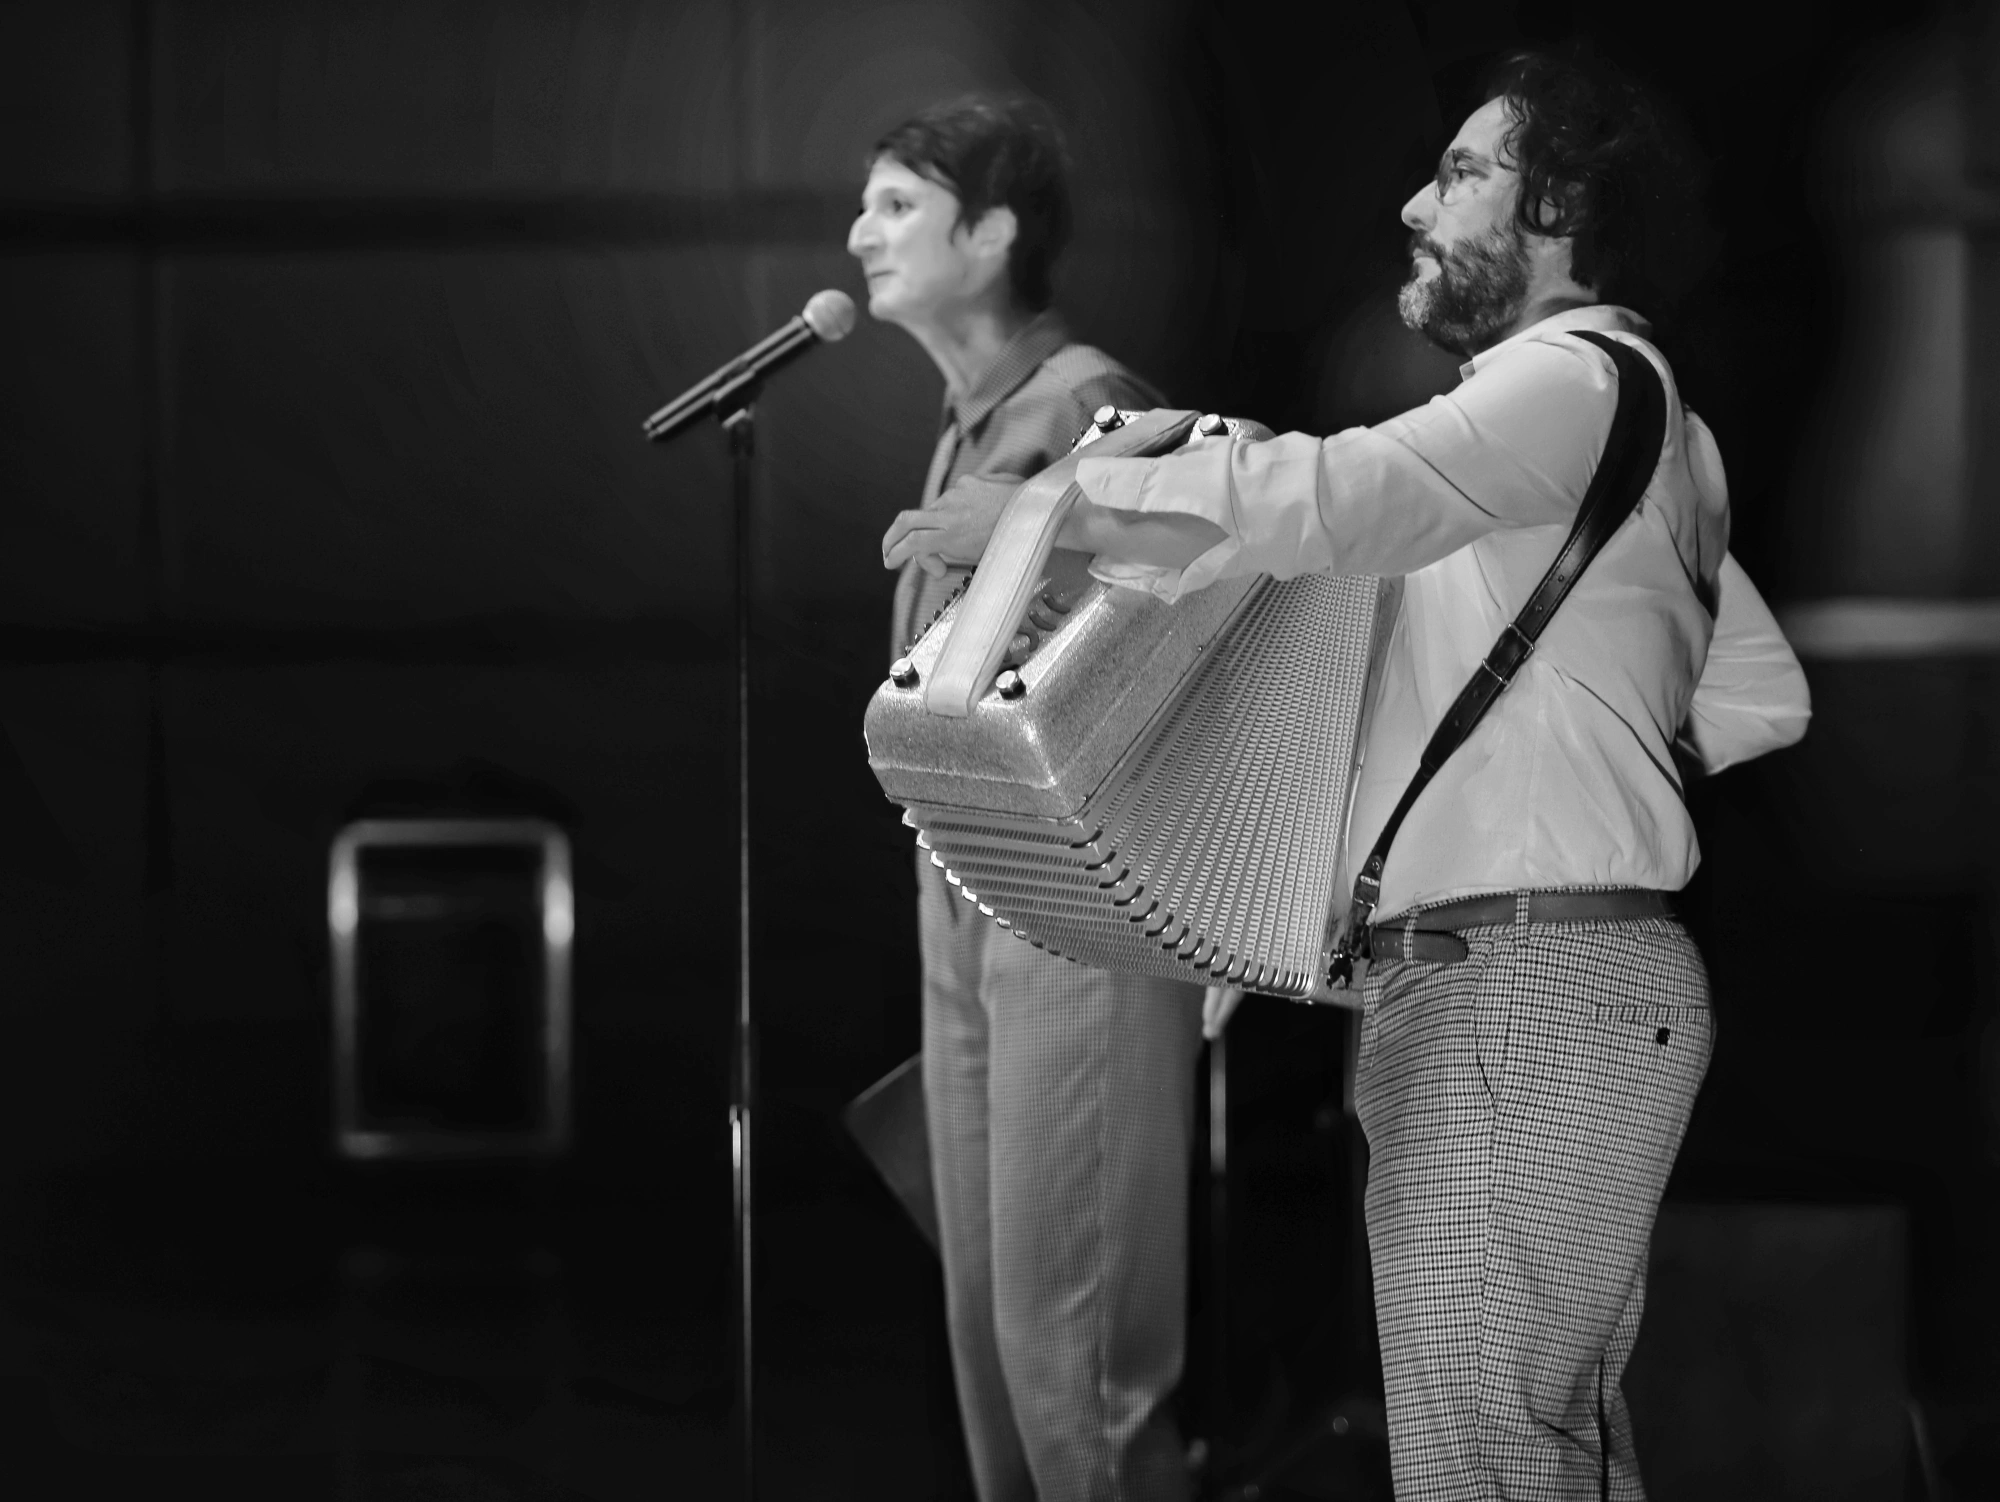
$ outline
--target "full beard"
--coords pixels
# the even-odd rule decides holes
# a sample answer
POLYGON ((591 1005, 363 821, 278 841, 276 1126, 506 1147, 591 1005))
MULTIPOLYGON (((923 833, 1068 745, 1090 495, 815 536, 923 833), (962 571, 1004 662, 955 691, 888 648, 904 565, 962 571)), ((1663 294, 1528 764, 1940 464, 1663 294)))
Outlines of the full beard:
POLYGON ((1426 282, 1413 276, 1398 292, 1398 309, 1404 324, 1444 346, 1467 353, 1489 345, 1520 317, 1526 303, 1529 276, 1526 247, 1519 227, 1509 222, 1448 250, 1421 236, 1412 237, 1412 252, 1420 249, 1437 259, 1438 273, 1426 282))

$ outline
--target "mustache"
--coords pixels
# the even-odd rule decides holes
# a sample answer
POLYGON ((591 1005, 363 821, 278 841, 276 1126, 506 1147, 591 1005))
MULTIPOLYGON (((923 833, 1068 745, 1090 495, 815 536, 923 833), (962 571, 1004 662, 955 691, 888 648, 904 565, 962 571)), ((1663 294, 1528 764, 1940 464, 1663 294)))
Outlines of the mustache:
POLYGON ((1407 244, 1407 253, 1413 259, 1420 253, 1431 257, 1442 265, 1447 263, 1448 253, 1445 248, 1433 239, 1419 231, 1412 233, 1407 244))

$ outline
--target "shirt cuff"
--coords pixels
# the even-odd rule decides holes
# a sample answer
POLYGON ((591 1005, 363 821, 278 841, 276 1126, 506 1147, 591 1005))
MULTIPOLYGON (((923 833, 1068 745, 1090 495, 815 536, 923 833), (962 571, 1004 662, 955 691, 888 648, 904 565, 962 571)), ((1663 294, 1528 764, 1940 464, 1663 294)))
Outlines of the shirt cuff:
POLYGON ((1089 572, 1106 584, 1143 589, 1170 603, 1224 577, 1241 550, 1231 498, 1230 441, 1197 441, 1197 446, 1160 459, 1084 458, 1077 464, 1076 483, 1090 502, 1110 510, 1191 515, 1207 520, 1223 532, 1223 539, 1182 569, 1094 558, 1089 572))

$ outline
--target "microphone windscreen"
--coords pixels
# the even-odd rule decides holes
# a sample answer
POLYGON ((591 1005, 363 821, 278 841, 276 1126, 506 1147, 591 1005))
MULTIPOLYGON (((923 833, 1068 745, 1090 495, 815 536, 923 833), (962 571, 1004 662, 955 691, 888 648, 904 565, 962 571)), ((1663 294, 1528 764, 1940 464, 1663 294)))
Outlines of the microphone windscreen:
POLYGON ((834 289, 817 292, 808 302, 801 315, 814 334, 822 341, 835 342, 847 336, 854 328, 857 316, 854 302, 847 293, 834 289))

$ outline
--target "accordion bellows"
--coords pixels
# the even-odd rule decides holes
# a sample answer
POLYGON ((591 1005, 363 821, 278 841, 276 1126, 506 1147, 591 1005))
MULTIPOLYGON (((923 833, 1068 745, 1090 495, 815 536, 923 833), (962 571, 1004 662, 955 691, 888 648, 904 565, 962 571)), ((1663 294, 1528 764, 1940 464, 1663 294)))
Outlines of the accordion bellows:
MULTIPOLYGON (((872 768, 962 898, 1027 942, 1097 968, 1205 982, 1221 980, 1300 999, 1322 993, 1342 879, 1340 867, 1373 670, 1397 607, 1394 581, 1330 576, 1222 581, 1170 605, 1146 593, 1092 580, 1082 559, 1025 537, 1035 487, 1062 512, 1075 455, 1010 501, 970 590, 949 603, 870 704, 865 727, 872 768), (979 618, 978 590, 1030 600, 1021 615, 986 613, 986 641, 976 655, 984 689, 960 713, 939 713, 925 693, 961 624, 979 618)), ((1153 413, 1087 432, 1094 453, 1161 451, 1188 431, 1193 414, 1153 413)))

